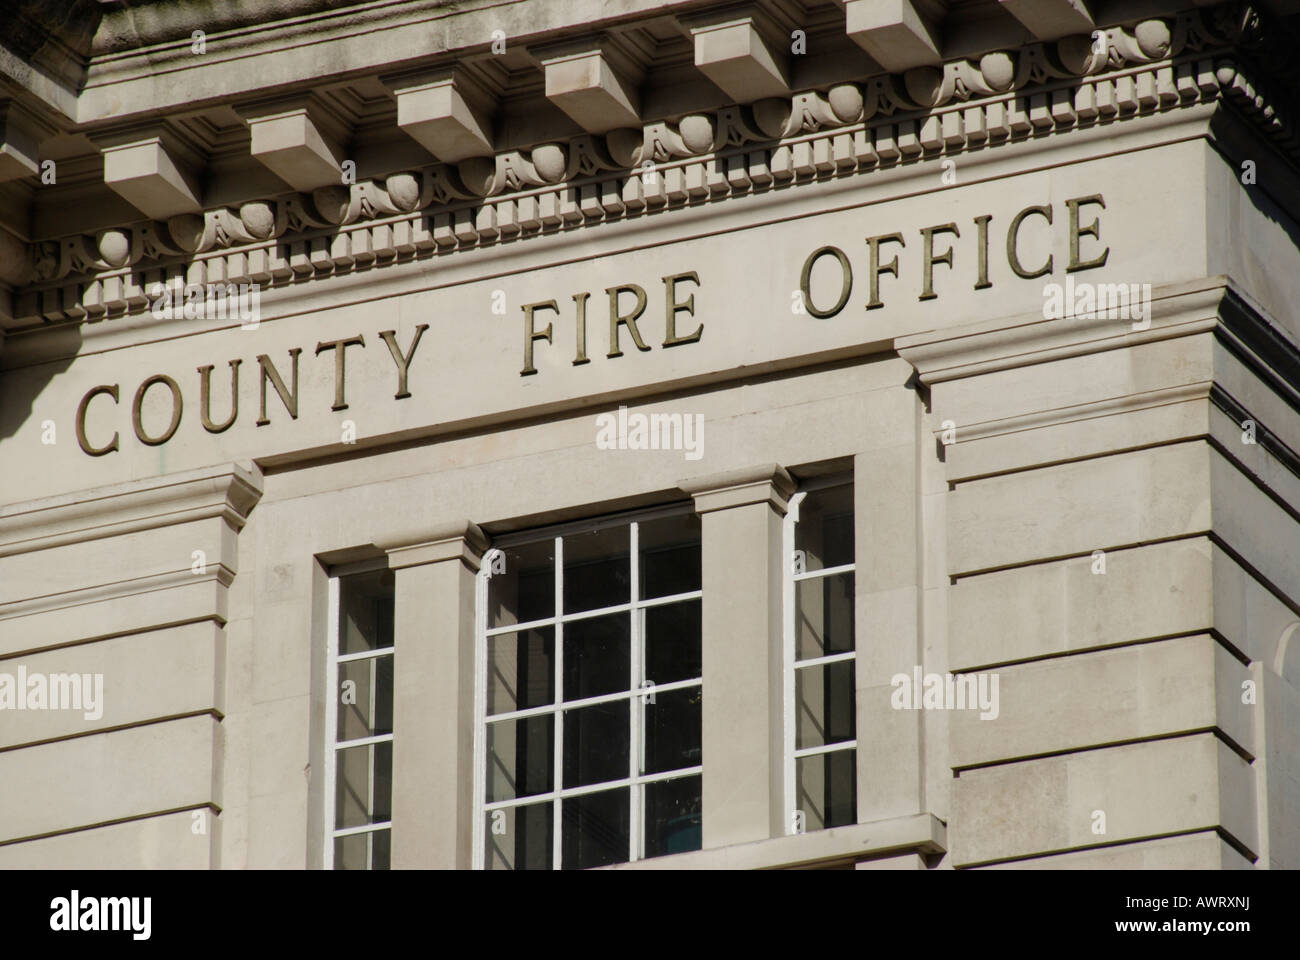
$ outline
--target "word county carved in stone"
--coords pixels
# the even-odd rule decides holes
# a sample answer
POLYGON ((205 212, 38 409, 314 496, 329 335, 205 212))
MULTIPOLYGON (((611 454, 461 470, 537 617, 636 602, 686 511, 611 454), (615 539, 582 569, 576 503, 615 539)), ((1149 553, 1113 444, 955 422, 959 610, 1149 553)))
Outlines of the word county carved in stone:
MULTIPOLYGON (((181 422, 184 406, 181 388, 175 379, 165 374, 155 374, 145 379, 136 390, 131 406, 132 427, 137 439, 146 446, 163 445, 174 436, 181 422), (155 386, 164 387, 171 395, 171 413, 168 425, 161 433, 150 434, 143 423, 143 409, 147 393, 155 386)), ((270 424, 267 405, 267 384, 271 384, 291 419, 298 418, 300 346, 289 349, 291 386, 287 386, 279 371, 269 356, 263 353, 256 358, 260 371, 258 427, 270 424)), ((220 424, 211 420, 211 363, 197 368, 200 379, 200 420, 207 433, 219 434, 230 428, 237 420, 239 412, 239 369, 242 359, 228 360, 231 377, 231 407, 229 416, 220 424)), ((102 456, 120 449, 119 434, 115 431, 106 443, 95 445, 87 438, 86 419, 92 400, 101 395, 107 395, 115 404, 119 402, 119 384, 96 385, 81 398, 76 412, 76 435, 80 448, 90 456, 102 456)), ((416 326, 410 345, 404 350, 398 345, 396 330, 381 331, 379 335, 387 347, 396 367, 397 381, 396 399, 409 398, 408 373, 411 361, 429 323, 416 326)), ((331 411, 346 410, 346 351, 349 346, 365 347, 364 336, 359 334, 349 338, 319 342, 315 349, 316 356, 328 351, 334 351, 334 397, 331 411)))

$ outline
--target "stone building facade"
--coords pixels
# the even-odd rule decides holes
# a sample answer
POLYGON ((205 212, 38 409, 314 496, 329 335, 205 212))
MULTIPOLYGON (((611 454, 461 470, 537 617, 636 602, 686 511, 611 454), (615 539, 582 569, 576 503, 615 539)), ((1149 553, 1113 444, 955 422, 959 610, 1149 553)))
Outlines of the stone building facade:
POLYGON ((0 80, 0 866, 259 868, 851 867, 876 868, 1300 867, 1300 160, 1293 4, 1143 0, 437 0, 218 4, 63 0, 6 5, 0 80))

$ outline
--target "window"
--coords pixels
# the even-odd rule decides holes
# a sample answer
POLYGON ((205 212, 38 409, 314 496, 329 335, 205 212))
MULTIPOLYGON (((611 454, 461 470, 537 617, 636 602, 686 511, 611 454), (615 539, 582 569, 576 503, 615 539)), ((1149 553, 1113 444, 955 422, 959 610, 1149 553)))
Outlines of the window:
POLYGON ((500 540, 485 557, 479 580, 478 769, 480 813, 475 839, 475 864, 488 869, 584 868, 697 849, 701 846, 701 555, 699 518, 684 507, 500 540))
POLYGON ((791 498, 785 522, 785 723, 785 782, 788 832, 797 833, 856 822, 856 758, 853 487, 850 479, 806 485, 791 498))
POLYGON ((394 666, 394 576, 387 568, 333 577, 330 581, 330 613, 328 663, 329 691, 325 717, 329 741, 326 758, 327 782, 325 806, 328 835, 324 866, 340 869, 387 869, 390 864, 394 666))

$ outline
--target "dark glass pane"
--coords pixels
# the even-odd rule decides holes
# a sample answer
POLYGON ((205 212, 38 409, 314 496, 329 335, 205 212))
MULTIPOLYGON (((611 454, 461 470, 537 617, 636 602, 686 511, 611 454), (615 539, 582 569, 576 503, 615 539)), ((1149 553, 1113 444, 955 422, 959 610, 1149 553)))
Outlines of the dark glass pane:
POLYGON ((485 826, 485 869, 548 869, 552 868, 553 806, 551 801, 521 807, 497 809, 486 813, 485 826))
POLYGON ((554 717, 550 713, 538 716, 487 723, 487 802, 493 802, 544 793, 552 789, 554 766, 554 717))
POLYGON ((796 659, 802 660, 855 650, 854 585, 854 572, 848 572, 798 581, 795 585, 796 593, 796 659))
POLYGON ((387 829, 375 831, 372 835, 372 858, 371 869, 378 870, 389 870, 391 865, 391 831, 387 829))
POLYGON ((348 654, 393 646, 394 576, 391 570, 380 570, 374 572, 340 577, 339 653, 348 654))
POLYGON ((496 562, 504 564, 505 570, 492 573, 488 583, 488 627, 496 627, 545 619, 553 616, 555 603, 554 560, 554 538, 545 539, 504 549, 503 556, 496 562))
POLYGON ((554 698, 555 675, 554 654, 554 627, 541 627, 518 633, 496 635, 487 639, 487 712, 489 716, 550 704, 554 698))
POLYGON ((658 606, 644 609, 645 665, 645 678, 659 684, 699 678, 701 674, 701 601, 697 599, 658 606))
POLYGON ((701 544, 700 521, 697 515, 689 513, 640 523, 639 530, 640 597, 646 599, 673 595, 701 589, 701 544))
POLYGON ((625 787, 562 800, 562 868, 567 869, 582 869, 627 861, 629 856, 630 828, 630 790, 625 787))
POLYGON ((564 623, 564 699, 573 700, 628 690, 631 684, 630 645, 630 613, 619 613, 564 623))
POLYGON ((601 608, 630 601, 630 527, 625 524, 583 534, 564 537, 564 612, 570 613, 601 608))
POLYGON ((702 688, 697 686, 667 692, 653 691, 653 703, 647 696, 645 710, 645 750, 644 773, 658 773, 701 764, 701 732, 702 688))
POLYGON ((626 778, 629 774, 630 711, 628 701, 624 700, 567 711, 564 717, 564 787, 568 788, 626 778))
POLYGON ((336 733, 339 742, 393 732, 393 658, 391 654, 378 657, 339 663, 339 700, 336 733))
POLYGON ((855 739, 855 665, 853 659, 825 665, 800 668, 795 671, 796 717, 796 749, 855 739))
POLYGON ((389 741, 373 744, 375 762, 374 767, 374 788, 372 806, 374 822, 386 822, 391 820, 392 768, 393 744, 389 741))
POLYGON ((809 571, 854 563, 853 508, 853 488, 851 483, 809 492, 799 505, 799 519, 796 525, 795 549, 803 553, 805 569, 809 571))
POLYGON ((336 751, 335 828, 339 829, 389 821, 391 815, 392 742, 384 742, 349 748, 336 751))
POLYGON ((645 853, 647 858, 701 849, 702 844, 701 811, 702 778, 698 775, 645 784, 645 853))
POLYGON ((856 750, 841 750, 829 753, 796 759, 796 808, 803 812, 805 831, 856 823, 856 750))
POLYGON ((354 834, 334 839, 334 870, 364 870, 369 868, 368 861, 369 851, 367 834, 354 834))

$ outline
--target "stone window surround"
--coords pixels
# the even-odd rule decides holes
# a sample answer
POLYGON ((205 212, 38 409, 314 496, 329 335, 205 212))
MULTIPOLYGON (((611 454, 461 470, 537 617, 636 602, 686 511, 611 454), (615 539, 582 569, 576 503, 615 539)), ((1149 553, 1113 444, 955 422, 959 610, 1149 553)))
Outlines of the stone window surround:
MULTIPOLYGON (((704 605, 702 634, 729 640, 705 644, 703 673, 708 690, 703 721, 703 753, 715 759, 705 765, 702 811, 704 849, 614 865, 613 869, 672 867, 758 868, 788 866, 919 867, 944 854, 946 829, 939 817, 921 810, 788 837, 784 812, 783 526, 787 503, 798 486, 787 470, 775 464, 763 464, 681 482, 701 519, 703 596, 722 600, 704 605), (766 582, 767 603, 753 603, 752 584, 766 582), (766 686, 768 695, 755 703, 754 690, 766 686)), ((396 575, 395 643, 413 658, 396 671, 394 775, 393 818, 393 867, 473 867, 476 826, 475 777, 483 758, 474 748, 478 676, 476 617, 485 601, 478 574, 491 540, 472 521, 459 521, 379 545, 396 575), (453 613, 439 606, 439 597, 453 601, 453 613)), ((888 776, 870 750, 858 751, 858 779, 888 776)), ((854 510, 881 506, 879 488, 856 484, 854 510)), ((856 617, 871 616, 872 603, 858 602, 856 617)), ((862 700, 859 696, 859 729, 869 729, 862 700)), ((898 654, 910 657, 914 638, 905 638, 898 654)), ((869 801, 859 790, 859 817, 869 801)))

